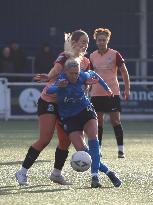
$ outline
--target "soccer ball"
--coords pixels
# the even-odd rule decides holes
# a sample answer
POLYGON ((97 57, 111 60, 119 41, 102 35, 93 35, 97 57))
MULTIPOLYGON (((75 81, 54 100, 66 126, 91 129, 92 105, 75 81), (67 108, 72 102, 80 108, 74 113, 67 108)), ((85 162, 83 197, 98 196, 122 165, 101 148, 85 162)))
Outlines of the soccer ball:
POLYGON ((74 168, 72 169, 78 172, 82 172, 87 171, 90 167, 92 162, 91 157, 87 152, 83 151, 78 151, 76 152, 72 155, 70 163, 72 168, 74 168))

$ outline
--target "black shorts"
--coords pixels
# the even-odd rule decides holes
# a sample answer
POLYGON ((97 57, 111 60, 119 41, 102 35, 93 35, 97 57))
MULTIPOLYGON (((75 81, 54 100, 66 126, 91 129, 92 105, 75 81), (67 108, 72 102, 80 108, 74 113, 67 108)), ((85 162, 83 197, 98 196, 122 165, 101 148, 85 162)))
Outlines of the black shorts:
POLYGON ((69 134, 72 132, 77 131, 83 131, 84 126, 89 120, 93 119, 97 119, 97 115, 93 107, 94 106, 89 106, 86 108, 78 114, 69 118, 62 120, 63 127, 65 131, 69 134))
POLYGON ((112 112, 121 112, 120 97, 117 95, 113 96, 115 97, 103 96, 97 96, 91 97, 91 102, 93 105, 97 113, 98 112, 105 112, 103 113, 112 112))
POLYGON ((37 110, 38 116, 39 116, 43 114, 48 114, 46 113, 50 114, 53 114, 58 115, 57 108, 57 104, 55 103, 45 101, 41 98, 39 98, 38 101, 38 112, 37 110))

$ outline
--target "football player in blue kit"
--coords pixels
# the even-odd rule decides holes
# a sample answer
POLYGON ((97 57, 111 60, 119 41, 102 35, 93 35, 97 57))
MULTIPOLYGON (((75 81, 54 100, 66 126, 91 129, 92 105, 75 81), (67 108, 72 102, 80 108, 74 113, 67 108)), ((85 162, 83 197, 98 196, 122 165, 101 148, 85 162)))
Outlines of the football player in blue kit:
POLYGON ((49 87, 47 91, 48 94, 55 93, 57 94, 57 98, 58 110, 59 116, 65 131, 67 132, 70 140, 77 151, 83 150, 89 153, 92 159, 91 170, 92 177, 91 184, 91 188, 97 188, 102 186, 99 180, 98 171, 104 172, 110 179, 115 187, 119 187, 121 184, 121 182, 114 172, 110 171, 109 168, 100 161, 99 146, 97 135, 98 130, 97 119, 97 115, 93 107, 85 93, 86 87, 89 84, 95 83, 98 81, 102 87, 107 93, 108 97, 114 95, 103 79, 97 74, 93 71, 90 70, 86 72, 80 70, 80 64, 78 60, 73 58, 69 58, 65 63, 64 70, 62 74, 57 78, 56 82, 49 87), (88 147, 82 137, 84 131, 88 138, 88 147))

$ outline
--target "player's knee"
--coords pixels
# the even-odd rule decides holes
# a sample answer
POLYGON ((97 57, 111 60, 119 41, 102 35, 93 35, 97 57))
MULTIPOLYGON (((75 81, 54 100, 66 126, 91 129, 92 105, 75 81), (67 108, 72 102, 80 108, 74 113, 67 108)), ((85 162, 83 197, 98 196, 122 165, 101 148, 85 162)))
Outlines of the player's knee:
POLYGON ((71 143, 70 141, 65 141, 67 142, 59 142, 58 147, 59 149, 64 150, 68 150, 71 143))
POLYGON ((48 145, 50 141, 45 141, 41 142, 41 145, 43 149, 48 145))
POLYGON ((33 147, 38 150, 41 151, 50 143, 48 142, 46 142, 38 140, 38 141, 32 144, 33 147))
POLYGON ((44 136, 44 139, 40 139, 38 143, 39 143, 39 144, 42 148, 42 149, 46 147, 50 142, 51 138, 45 138, 44 136))
POLYGON ((111 123, 113 127, 117 126, 121 124, 121 121, 117 119, 116 120, 112 120, 111 123))

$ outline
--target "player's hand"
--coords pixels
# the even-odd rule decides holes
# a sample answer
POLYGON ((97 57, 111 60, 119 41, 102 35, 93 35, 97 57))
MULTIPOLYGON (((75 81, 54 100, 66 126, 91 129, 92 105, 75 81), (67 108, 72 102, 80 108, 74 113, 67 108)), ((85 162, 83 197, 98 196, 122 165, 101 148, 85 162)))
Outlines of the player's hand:
POLYGON ((127 101, 130 95, 130 89, 125 89, 124 94, 124 100, 126 100, 127 101))
POLYGON ((90 78, 89 77, 86 81, 86 84, 89 85, 95 84, 98 83, 98 79, 97 79, 93 77, 90 78))
POLYGON ((114 95, 111 89, 110 88, 107 92, 107 96, 111 96, 114 97, 114 95))
POLYGON ((45 73, 41 73, 43 74, 37 74, 37 75, 33 77, 33 80, 37 82, 48 82, 49 80, 49 78, 47 74, 45 73))
POLYGON ((58 82, 58 87, 61 88, 62 87, 66 87, 68 85, 68 81, 65 79, 61 80, 58 82))

